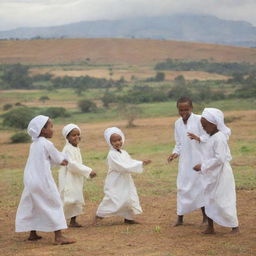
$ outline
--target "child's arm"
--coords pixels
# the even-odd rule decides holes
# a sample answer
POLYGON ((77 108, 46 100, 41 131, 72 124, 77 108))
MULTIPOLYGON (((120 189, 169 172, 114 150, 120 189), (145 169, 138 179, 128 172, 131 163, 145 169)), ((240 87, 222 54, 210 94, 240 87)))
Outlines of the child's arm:
POLYGON ((227 148, 227 144, 226 140, 216 140, 213 146, 214 152, 214 156, 211 158, 204 161, 203 162, 201 165, 201 169, 202 173, 209 171, 211 171, 223 164, 228 160, 227 157, 227 153, 226 151, 228 147, 227 148))
POLYGON ((92 169, 91 168, 84 165, 71 160, 67 166, 67 170, 71 172, 72 173, 79 175, 86 176, 84 177, 89 178, 92 171, 92 169))
POLYGON ((52 142, 48 141, 47 140, 46 146, 46 150, 50 158, 51 164, 56 165, 65 165, 68 163, 64 162, 68 160, 67 159, 63 153, 58 151, 55 147, 52 142))
POLYGON ((126 172, 131 173, 129 172, 142 173, 143 171, 143 161, 140 161, 132 159, 127 152, 123 151, 122 150, 122 154, 126 154, 126 158, 124 162, 123 159, 120 158, 118 154, 120 154, 121 153, 110 152, 108 156, 108 163, 111 170, 114 170, 118 172, 126 172))
POLYGON ((180 137, 177 130, 178 130, 177 127, 177 121, 175 124, 175 130, 174 134, 175 140, 176 143, 172 153, 167 159, 168 162, 170 162, 178 157, 179 157, 179 156, 181 149, 181 144, 180 137))

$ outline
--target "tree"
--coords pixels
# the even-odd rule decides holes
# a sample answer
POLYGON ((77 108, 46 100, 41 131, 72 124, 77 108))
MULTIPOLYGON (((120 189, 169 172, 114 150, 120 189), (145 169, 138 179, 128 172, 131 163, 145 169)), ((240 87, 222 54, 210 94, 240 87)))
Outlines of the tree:
POLYGON ((3 115, 4 119, 3 120, 3 125, 6 126, 22 129, 23 129, 27 128, 28 124, 30 121, 34 116, 34 112, 31 108, 25 107, 19 107, 10 111, 3 115))
POLYGON ((92 112, 96 111, 97 107, 95 103, 92 101, 85 99, 84 100, 80 100, 78 103, 78 107, 80 108, 81 112, 86 113, 92 112))
POLYGON ((122 119, 124 116, 127 121, 127 128, 131 128, 137 126, 134 123, 135 119, 136 119, 141 115, 142 111, 140 107, 134 104, 119 103, 118 108, 117 108, 119 113, 121 116, 122 119))
POLYGON ((48 96, 42 96, 38 99, 43 103, 45 103, 45 101, 50 100, 48 96))
POLYGON ((155 77, 155 81, 160 82, 160 81, 164 81, 165 79, 165 73, 163 72, 157 72, 155 77))
POLYGON ((32 81, 28 74, 29 67, 18 63, 19 64, 7 65, 5 66, 3 70, 2 80, 7 84, 10 89, 14 89, 12 88, 19 89, 27 89, 31 88, 32 82, 32 81))

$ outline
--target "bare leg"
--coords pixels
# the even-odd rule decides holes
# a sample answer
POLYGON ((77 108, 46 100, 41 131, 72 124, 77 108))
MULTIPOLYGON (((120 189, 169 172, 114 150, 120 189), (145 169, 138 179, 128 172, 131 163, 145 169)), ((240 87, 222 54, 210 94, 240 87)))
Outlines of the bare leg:
POLYGON ((41 236, 37 235, 36 231, 34 229, 32 232, 31 230, 28 240, 32 241, 36 241, 42 238, 41 236))
POLYGON ((83 226, 79 224, 76 220, 76 216, 75 216, 71 218, 70 222, 69 227, 73 227, 78 228, 83 226))
POLYGON ((76 242, 76 240, 69 238, 68 238, 64 236, 63 235, 61 230, 56 231, 54 232, 55 234, 55 239, 54 244, 58 245, 71 244, 76 242))
POLYGON ((175 224, 174 225, 174 226, 178 226, 183 225, 183 215, 178 215, 177 218, 177 220, 175 224))
POLYGON ((207 224, 208 219, 205 213, 205 207, 201 207, 202 215, 203 217, 202 224, 207 224))
POLYGON ((208 217, 208 225, 206 229, 203 233, 204 234, 215 234, 214 226, 213 221, 213 220, 208 217))

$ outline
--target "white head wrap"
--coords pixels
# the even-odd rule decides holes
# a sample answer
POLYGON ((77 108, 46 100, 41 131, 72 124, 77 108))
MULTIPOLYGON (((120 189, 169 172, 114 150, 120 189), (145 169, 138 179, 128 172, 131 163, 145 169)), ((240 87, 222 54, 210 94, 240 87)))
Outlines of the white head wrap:
POLYGON ((104 132, 104 136, 107 143, 112 149, 114 147, 111 145, 110 138, 112 134, 117 134, 121 136, 122 137, 122 141, 124 144, 125 138, 123 133, 119 128, 115 127, 110 127, 112 128, 107 128, 104 132))
POLYGON ((76 125, 72 123, 69 124, 65 126, 64 127, 62 130, 62 134, 66 140, 67 135, 74 129, 78 129, 80 133, 81 133, 81 132, 80 128, 76 125))
POLYGON ((36 140, 40 134, 42 129, 45 125, 49 119, 49 117, 47 116, 41 115, 37 115, 39 116, 34 117, 29 123, 27 130, 28 134, 32 137, 32 140, 36 140))
POLYGON ((205 119, 211 123, 215 124, 216 125, 218 130, 225 134, 228 139, 231 134, 231 132, 230 128, 227 127, 224 122, 224 115, 222 111, 216 108, 205 108, 203 111, 201 116, 205 118, 205 119))

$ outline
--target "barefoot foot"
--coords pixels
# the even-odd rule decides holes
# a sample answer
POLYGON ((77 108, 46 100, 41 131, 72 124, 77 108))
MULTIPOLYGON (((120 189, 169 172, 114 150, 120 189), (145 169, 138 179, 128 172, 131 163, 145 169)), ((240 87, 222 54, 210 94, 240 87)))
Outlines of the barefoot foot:
POLYGON ((134 220, 124 219, 124 223, 127 224, 140 224, 140 223, 134 220))
POLYGON ((61 236, 57 238, 56 238, 54 242, 54 245, 60 245, 71 244, 76 242, 76 240, 62 236, 61 236))
POLYGON ((36 241, 41 239, 42 237, 38 235, 37 235, 36 231, 31 231, 28 239, 30 241, 36 241))
POLYGON ((202 232, 203 234, 207 235, 210 234, 208 235, 212 234, 216 234, 215 233, 214 229, 210 228, 207 228, 206 230, 202 232))
POLYGON ((70 222, 69 227, 74 228, 79 228, 83 226, 77 222, 70 222))

